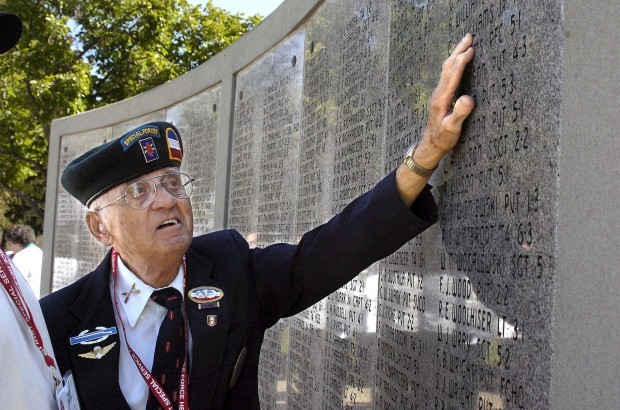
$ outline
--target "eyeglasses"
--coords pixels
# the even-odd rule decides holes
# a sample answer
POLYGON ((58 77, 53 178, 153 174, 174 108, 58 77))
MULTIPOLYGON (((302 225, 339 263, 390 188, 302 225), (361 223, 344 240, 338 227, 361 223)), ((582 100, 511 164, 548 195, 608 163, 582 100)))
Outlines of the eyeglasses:
POLYGON ((139 180, 132 183, 125 189, 124 194, 113 200, 95 209, 96 212, 123 198, 130 207, 135 210, 145 209, 153 203, 156 193, 158 185, 162 185, 169 194, 178 199, 186 199, 190 197, 193 191, 193 186, 192 182, 195 180, 185 173, 173 172, 139 180), (153 179, 160 179, 160 182, 154 182, 153 179))

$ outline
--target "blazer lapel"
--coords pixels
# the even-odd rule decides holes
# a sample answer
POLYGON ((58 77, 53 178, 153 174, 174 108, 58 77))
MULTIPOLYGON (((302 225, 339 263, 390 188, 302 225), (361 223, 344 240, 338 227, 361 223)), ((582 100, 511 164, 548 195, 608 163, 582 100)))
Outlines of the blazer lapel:
POLYGON ((217 389, 229 325, 228 309, 229 303, 227 296, 227 289, 224 283, 213 280, 212 273, 214 262, 198 253, 190 248, 186 254, 187 276, 186 292, 185 296, 189 325, 193 343, 189 394, 191 402, 201 407, 210 407, 217 389), (192 290, 201 287, 217 288, 223 292, 223 297, 218 301, 218 305, 201 305, 188 297, 192 290))
MULTIPOLYGON (((71 308, 71 312, 78 320, 79 324, 72 333, 72 339, 66 341, 70 346, 71 360, 77 387, 84 408, 129 408, 118 385, 120 340, 109 289, 109 277, 111 270, 111 259, 109 253, 103 262, 92 274, 92 279, 71 308)), ((229 306, 230 300, 227 296, 228 289, 224 283, 213 280, 212 275, 215 262, 202 256, 190 248, 186 254, 187 274, 185 296, 189 326, 193 344, 189 394, 191 403, 197 408, 208 407, 213 401, 217 391, 229 328, 229 306), (199 309, 199 304, 189 299, 188 295, 191 290, 200 287, 208 287, 220 289, 224 295, 218 305, 199 309)))
POLYGON ((79 322, 68 341, 74 378, 84 408, 128 408, 118 383, 120 342, 119 333, 114 314, 109 285, 109 277, 111 270, 111 260, 109 252, 101 265, 91 274, 91 279, 70 310, 79 322))

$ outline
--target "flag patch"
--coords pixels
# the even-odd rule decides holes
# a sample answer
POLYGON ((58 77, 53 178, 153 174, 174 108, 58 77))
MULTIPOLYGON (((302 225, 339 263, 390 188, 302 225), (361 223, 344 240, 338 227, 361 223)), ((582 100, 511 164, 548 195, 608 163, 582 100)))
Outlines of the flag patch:
POLYGON ((169 151, 169 159, 181 161, 182 159, 182 152, 180 144, 179 139, 175 132, 172 128, 167 128, 166 132, 167 140, 169 151))

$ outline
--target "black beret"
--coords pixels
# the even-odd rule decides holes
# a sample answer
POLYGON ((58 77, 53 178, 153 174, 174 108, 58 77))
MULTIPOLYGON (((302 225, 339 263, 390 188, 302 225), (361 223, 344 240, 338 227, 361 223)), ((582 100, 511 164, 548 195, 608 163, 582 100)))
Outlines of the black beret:
POLYGON ((62 186, 73 196, 88 207, 94 200, 113 187, 159 169, 167 167, 180 167, 183 155, 183 148, 180 134, 173 124, 166 122, 152 122, 133 129, 119 138, 94 148, 72 161, 63 172, 61 180, 62 186))
POLYGON ((10 50, 18 41, 22 33, 22 22, 16 15, 8 13, 0 12, 0 54, 10 50))

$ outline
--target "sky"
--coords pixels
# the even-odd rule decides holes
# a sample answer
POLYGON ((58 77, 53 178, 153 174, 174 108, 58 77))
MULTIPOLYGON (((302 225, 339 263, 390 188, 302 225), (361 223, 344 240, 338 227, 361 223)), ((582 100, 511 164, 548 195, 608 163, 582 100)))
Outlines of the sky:
MULTIPOLYGON (((239 12, 243 13, 248 16, 250 15, 259 14, 266 17, 280 5, 284 0, 213 0, 213 4, 216 6, 234 13, 239 12)), ((201 5, 206 3, 206 0, 188 0, 189 3, 194 4, 201 5)))

